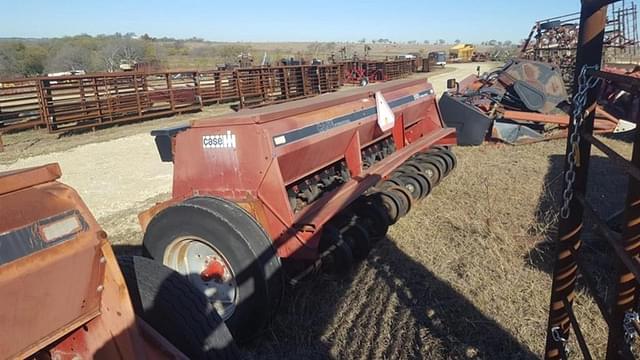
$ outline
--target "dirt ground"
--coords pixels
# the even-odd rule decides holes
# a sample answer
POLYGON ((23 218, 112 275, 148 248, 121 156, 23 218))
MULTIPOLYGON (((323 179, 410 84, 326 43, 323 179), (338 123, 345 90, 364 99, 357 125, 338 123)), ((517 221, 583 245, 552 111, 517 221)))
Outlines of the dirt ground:
MULTIPOLYGON (((377 358, 400 359, 535 359, 542 354, 550 285, 550 249, 545 243, 554 236, 564 149, 564 139, 525 146, 488 145, 454 149, 459 159, 459 167, 409 214, 390 229, 387 240, 379 242, 369 257, 344 278, 337 279, 324 275, 313 276, 296 287, 287 289, 286 299, 272 326, 261 339, 242 348, 246 357, 260 359, 354 359, 377 358)), ((0 154, 0 171, 58 161, 63 169, 63 181, 76 188, 104 227, 115 245, 136 245, 142 241, 136 214, 170 195, 172 166, 159 160, 150 130, 228 111, 226 107, 209 107, 205 112, 179 116, 56 139, 40 133, 28 132, 6 136, 7 152, 0 154)), ((596 358, 602 357, 607 328, 589 294, 579 292, 576 311, 596 358)), ((592 188, 604 191, 605 195, 592 198, 598 203, 611 199, 618 207, 620 191, 625 185, 624 179, 599 156, 593 163, 593 173, 601 175, 605 182, 589 184, 592 188)), ((431 78, 437 92, 442 92, 447 77, 461 78, 475 71, 475 65, 468 64, 431 78)), ((586 243, 595 259, 609 251, 596 240, 586 243)), ((630 145, 622 139, 606 139, 607 143, 626 154, 630 153, 630 145)), ((488 71, 491 64, 481 64, 481 71, 488 71)), ((606 274, 608 264, 593 261, 603 267, 606 274)))

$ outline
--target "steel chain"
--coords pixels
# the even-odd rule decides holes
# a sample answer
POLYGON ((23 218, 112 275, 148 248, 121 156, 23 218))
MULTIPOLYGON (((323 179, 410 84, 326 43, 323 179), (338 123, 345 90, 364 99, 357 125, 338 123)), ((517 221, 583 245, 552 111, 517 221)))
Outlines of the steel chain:
POLYGON ((640 322, 640 316, 637 312, 633 311, 627 311, 624 316, 623 325, 624 335, 625 341, 630 347, 633 345, 633 341, 638 337, 638 333, 633 323, 637 323, 640 322))
POLYGON ((570 214, 570 203, 574 195, 573 190, 576 174, 575 170, 579 153, 579 147, 581 139, 580 134, 580 129, 583 123, 588 90, 592 89, 599 83, 600 79, 593 77, 587 77, 587 71, 592 70, 598 70, 599 66, 590 66, 584 65, 581 70, 578 79, 578 89, 573 98, 572 127, 572 132, 569 137, 570 152, 567 155, 567 161, 569 165, 564 177, 565 183, 565 188, 563 192, 563 204, 560 214, 563 219, 567 219, 570 214))
POLYGON ((562 349, 564 353, 565 357, 569 354, 569 347, 567 343, 568 342, 566 338, 562 337, 561 333, 561 329, 559 326, 555 326, 551 328, 551 332, 553 340, 561 345, 562 349))

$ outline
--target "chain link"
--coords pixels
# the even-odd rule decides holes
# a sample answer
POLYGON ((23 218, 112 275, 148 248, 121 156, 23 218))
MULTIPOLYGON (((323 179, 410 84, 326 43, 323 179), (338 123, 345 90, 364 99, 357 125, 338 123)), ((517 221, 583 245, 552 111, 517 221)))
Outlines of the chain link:
POLYGON ((638 333, 635 328, 634 323, 640 322, 640 316, 637 312, 633 311, 627 311, 624 316, 623 325, 624 334, 625 342, 630 346, 632 346, 634 340, 638 337, 638 333))
POLYGON ((565 357, 570 353, 566 338, 562 337, 561 333, 561 329, 559 326, 555 326, 551 328, 551 332, 553 340, 561 345, 562 350, 564 353, 565 357))
POLYGON ((564 177, 565 183, 565 188, 562 195, 563 199, 563 203, 560 214, 563 219, 567 219, 570 214, 570 203, 573 198, 573 186, 575 181, 576 173, 575 169, 579 159, 579 147, 581 139, 580 134, 580 129, 584 120, 586 102, 587 100, 587 92, 598 84, 601 79, 587 76, 588 70, 598 70, 599 66, 588 66, 584 65, 581 70, 578 79, 578 89, 573 98, 572 128, 572 132, 569 136, 569 141, 570 149, 567 155, 567 161, 569 165, 564 177))

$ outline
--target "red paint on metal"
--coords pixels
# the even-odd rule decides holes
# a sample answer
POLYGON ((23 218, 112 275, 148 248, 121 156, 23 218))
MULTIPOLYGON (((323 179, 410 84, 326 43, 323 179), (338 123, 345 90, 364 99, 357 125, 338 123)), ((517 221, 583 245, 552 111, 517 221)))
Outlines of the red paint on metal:
MULTIPOLYGON (((187 130, 177 133, 173 142, 174 164, 173 198, 171 204, 196 195, 218 196, 242 204, 258 220, 274 242, 279 256, 313 259, 317 256, 318 241, 325 223, 414 154, 436 145, 455 145, 455 130, 444 128, 432 90, 432 86, 422 79, 373 85, 351 91, 324 95, 319 97, 197 121, 187 130), (292 209, 286 188, 322 170, 343 162, 351 175, 347 181, 296 212, 292 209), (377 114, 368 112, 375 108, 374 93, 381 91, 389 103, 401 99, 410 99, 392 108, 397 120, 394 129, 383 133, 377 124, 377 114), (364 169, 361 154, 362 149, 390 137, 395 140, 397 150, 369 168, 364 169), (205 139, 217 138, 232 135, 236 142, 216 147, 207 146, 205 139), (336 124, 331 123, 332 119, 345 119, 336 124), (293 131, 297 131, 296 136, 288 137, 293 131), (352 117, 361 112, 362 118, 352 117)), ((157 210, 153 210, 140 216, 146 219, 157 210)), ((161 209, 166 205, 158 205, 153 209, 161 209)))
MULTIPOLYGON (((61 175, 58 164, 49 165, 10 172, 0 173, 0 234, 9 234, 22 243, 14 243, 13 248, 30 245, 32 251, 21 254, 13 260, 0 264, 0 305, 4 309, 0 314, 0 357, 4 358, 103 359, 139 359, 150 353, 149 358, 183 358, 175 349, 166 347, 157 333, 141 338, 125 282, 106 235, 76 192, 69 187, 56 181, 61 175), (65 240, 51 246, 42 248, 34 245, 47 243, 38 230, 22 231, 53 217, 72 212, 84 223, 81 229, 65 240), (164 352, 144 352, 152 346, 142 347, 152 342, 164 352)), ((8 253, 13 249, 8 246, 2 250, 8 253)))
POLYGON ((215 259, 212 259, 208 261, 207 267, 200 273, 201 278, 206 281, 213 280, 213 279, 217 280, 222 279, 225 273, 225 268, 224 264, 220 261, 215 259))
POLYGON ((345 159, 348 168, 352 177, 358 177, 362 172, 362 159, 359 132, 355 131, 353 135, 351 140, 347 146, 345 153, 345 159))
POLYGON ((392 136, 395 143, 397 149, 401 149, 405 147, 405 130, 403 114, 402 113, 398 116, 396 116, 395 122, 392 131, 392 136))

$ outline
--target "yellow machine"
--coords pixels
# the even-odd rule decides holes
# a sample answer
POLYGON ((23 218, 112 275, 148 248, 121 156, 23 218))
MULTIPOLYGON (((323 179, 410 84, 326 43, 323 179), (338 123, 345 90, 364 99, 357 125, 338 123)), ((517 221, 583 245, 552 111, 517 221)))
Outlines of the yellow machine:
POLYGON ((455 62, 470 62, 473 55, 475 51, 475 47, 471 44, 465 44, 461 43, 456 45, 449 50, 450 61, 451 60, 455 62))

